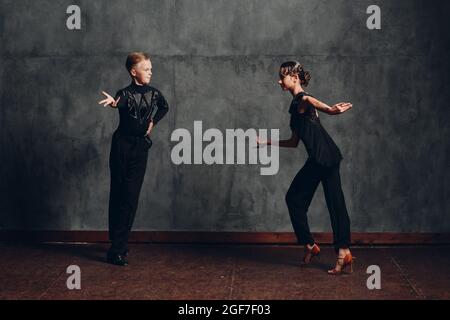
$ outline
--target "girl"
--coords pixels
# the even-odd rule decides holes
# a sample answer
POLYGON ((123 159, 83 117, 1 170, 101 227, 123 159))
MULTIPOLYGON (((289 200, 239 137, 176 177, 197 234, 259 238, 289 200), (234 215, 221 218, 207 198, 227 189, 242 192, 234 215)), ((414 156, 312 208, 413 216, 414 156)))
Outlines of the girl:
POLYGON ((340 163, 342 156, 339 149, 320 123, 317 110, 332 115, 340 114, 352 108, 352 103, 340 103, 330 106, 313 97, 304 90, 311 78, 309 72, 305 71, 302 65, 295 61, 288 61, 281 65, 279 71, 280 80, 278 81, 283 91, 289 91, 293 97, 289 111, 291 115, 290 124, 292 135, 290 139, 277 141, 261 141, 258 136, 257 144, 262 145, 277 145, 281 147, 294 148, 298 146, 299 140, 303 141, 309 157, 305 164, 294 178, 286 195, 286 201, 295 233, 299 243, 305 245, 305 255, 302 261, 306 264, 319 254, 320 250, 319 246, 315 243, 310 231, 307 218, 307 212, 318 184, 322 182, 327 205, 330 215, 333 232, 334 245, 337 256, 336 267, 328 271, 329 274, 336 275, 346 271, 352 272, 352 266, 353 258, 349 249, 350 241, 350 222, 341 185, 339 170, 340 163))

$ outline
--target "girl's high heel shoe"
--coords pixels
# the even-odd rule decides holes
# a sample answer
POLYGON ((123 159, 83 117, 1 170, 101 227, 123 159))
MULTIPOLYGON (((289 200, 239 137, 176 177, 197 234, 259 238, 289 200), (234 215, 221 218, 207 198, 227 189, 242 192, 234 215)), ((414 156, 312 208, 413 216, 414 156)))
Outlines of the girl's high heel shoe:
POLYGON ((320 249, 318 245, 316 244, 314 244, 310 249, 307 244, 306 246, 305 244, 305 254, 303 258, 303 264, 309 264, 312 260, 313 258, 318 257, 319 259, 320 255, 320 249))
POLYGON ((353 271, 353 262, 354 258, 350 252, 343 257, 338 257, 337 264, 340 268, 338 270, 336 267, 330 270, 328 270, 328 274, 333 275, 339 275, 345 273, 351 274, 353 271))

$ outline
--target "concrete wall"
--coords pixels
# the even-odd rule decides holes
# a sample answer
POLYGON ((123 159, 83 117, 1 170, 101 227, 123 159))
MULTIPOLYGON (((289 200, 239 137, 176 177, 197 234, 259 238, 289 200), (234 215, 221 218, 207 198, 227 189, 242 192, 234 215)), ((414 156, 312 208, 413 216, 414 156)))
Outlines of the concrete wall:
MULTIPOLYGON (((118 111, 97 105, 101 89, 113 93, 130 82, 123 65, 129 51, 144 50, 151 54, 154 67, 152 84, 162 91, 170 104, 170 112, 156 128, 134 230, 275 231, 292 231, 283 195, 306 158, 305 148, 280 150, 280 172, 273 176, 261 176, 256 165, 173 165, 170 159, 170 134, 177 128, 193 129, 193 120, 203 120, 203 128, 279 128, 282 137, 289 137, 289 95, 280 91, 276 82, 278 66, 283 60, 296 58, 313 74, 309 92, 329 103, 351 101, 355 108, 341 116, 320 116, 324 125, 340 147, 344 156, 341 173, 353 231, 450 232, 450 161, 448 109, 450 5, 448 1, 380 0, 375 2, 381 7, 382 30, 366 29, 366 8, 375 1, 240 0, 64 1, 16 1, 0 0, 1 59, 0 160, 0 229, 106 230, 109 187, 108 161, 111 136, 118 123, 118 111), (80 5, 82 12, 82 30, 71 31, 66 28, 66 8, 71 4, 80 5)), ((320 186, 310 208, 310 223, 313 231, 330 231, 329 216, 320 186)))

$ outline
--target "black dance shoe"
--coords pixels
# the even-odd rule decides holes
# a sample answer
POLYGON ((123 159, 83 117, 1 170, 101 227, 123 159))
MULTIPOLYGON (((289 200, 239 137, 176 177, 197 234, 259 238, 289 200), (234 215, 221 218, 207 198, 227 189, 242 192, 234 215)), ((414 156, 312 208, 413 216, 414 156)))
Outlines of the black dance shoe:
POLYGON ((128 260, 126 256, 120 254, 116 254, 108 252, 107 257, 107 262, 111 264, 122 266, 126 266, 129 264, 128 260))

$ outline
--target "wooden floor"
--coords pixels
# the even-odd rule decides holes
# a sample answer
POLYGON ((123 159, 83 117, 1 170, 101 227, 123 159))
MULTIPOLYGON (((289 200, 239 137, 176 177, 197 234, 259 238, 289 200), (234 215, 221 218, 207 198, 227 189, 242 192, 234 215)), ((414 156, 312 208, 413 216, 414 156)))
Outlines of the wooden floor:
POLYGON ((358 258, 353 275, 335 277, 327 275, 326 270, 334 264, 334 250, 330 247, 322 247, 321 260, 302 268, 299 263, 303 248, 294 246, 232 245, 130 244, 130 264, 127 268, 105 264, 106 244, 69 244, 65 243, 39 244, 16 244, 0 243, 1 256, 0 269, 0 299, 203 299, 404 299, 450 299, 450 246, 364 247, 353 247, 353 254, 358 258), (381 269, 381 290, 369 290, 365 284, 369 275, 365 272, 369 265, 378 265, 381 269), (65 269, 70 265, 78 265, 81 270, 81 290, 67 290, 66 281, 69 276, 65 269))

